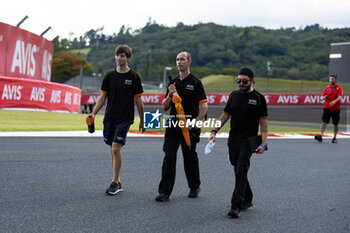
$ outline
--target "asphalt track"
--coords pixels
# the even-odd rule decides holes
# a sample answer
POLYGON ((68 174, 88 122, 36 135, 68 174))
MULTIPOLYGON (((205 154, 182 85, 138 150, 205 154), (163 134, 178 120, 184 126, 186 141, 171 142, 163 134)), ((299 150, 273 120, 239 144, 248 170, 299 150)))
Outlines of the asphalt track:
POLYGON ((248 175, 254 194, 253 207, 242 214, 238 220, 227 217, 234 184, 234 170, 226 161, 227 152, 226 139, 218 139, 212 154, 204 155, 205 138, 198 144, 202 185, 198 200, 186 198, 188 190, 184 174, 182 156, 179 150, 176 183, 170 201, 166 203, 154 202, 160 177, 163 154, 161 150, 163 138, 128 138, 127 144, 123 149, 122 183, 124 191, 115 196, 107 196, 103 193, 109 184, 111 177, 110 158, 108 148, 100 138, 0 137, 0 205, 1 213, 0 218, 1 232, 260 232, 276 232, 339 233, 350 232, 350 172, 349 139, 339 139, 339 144, 331 144, 329 138, 322 143, 311 140, 290 139, 286 140, 269 139, 269 151, 261 155, 254 155, 251 160, 251 167, 248 175))

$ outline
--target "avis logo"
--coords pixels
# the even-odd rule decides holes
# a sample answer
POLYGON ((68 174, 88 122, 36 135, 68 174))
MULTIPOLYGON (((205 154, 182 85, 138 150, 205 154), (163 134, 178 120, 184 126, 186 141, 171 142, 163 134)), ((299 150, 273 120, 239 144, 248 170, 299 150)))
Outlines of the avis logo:
POLYGON ((144 128, 147 129, 160 129, 161 127, 161 117, 159 117, 163 114, 159 113, 159 110, 155 111, 157 112, 144 112, 144 128))

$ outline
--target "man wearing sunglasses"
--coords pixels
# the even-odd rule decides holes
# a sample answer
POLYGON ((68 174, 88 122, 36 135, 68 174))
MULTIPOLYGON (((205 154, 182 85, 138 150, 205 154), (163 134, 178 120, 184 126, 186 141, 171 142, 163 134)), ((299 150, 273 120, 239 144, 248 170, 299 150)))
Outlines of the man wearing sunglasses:
POLYGON ((267 119, 268 117, 266 101, 263 95, 253 89, 254 78, 254 74, 253 70, 247 67, 242 67, 239 71, 237 81, 240 90, 233 91, 230 96, 222 114, 219 119, 221 122, 221 127, 213 129, 209 138, 208 141, 212 140, 215 141, 216 134, 224 125, 231 116, 229 139, 228 140, 229 155, 230 163, 234 166, 235 174, 235 186, 231 201, 231 208, 228 214, 230 217, 237 218, 240 216, 240 211, 244 211, 252 206, 253 194, 248 181, 247 176, 250 164, 250 158, 253 152, 254 153, 262 154, 267 147, 267 140, 268 128, 267 119), (260 123, 261 143, 252 151, 250 143, 249 142, 251 138, 256 138, 258 133, 259 125, 260 123))

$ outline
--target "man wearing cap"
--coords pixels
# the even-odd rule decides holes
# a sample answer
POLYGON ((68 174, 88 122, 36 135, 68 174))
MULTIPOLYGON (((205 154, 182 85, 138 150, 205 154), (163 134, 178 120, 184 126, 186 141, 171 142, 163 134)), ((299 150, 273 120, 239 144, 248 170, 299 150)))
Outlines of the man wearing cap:
POLYGON ((254 82, 254 74, 253 70, 247 67, 242 67, 239 71, 237 81, 240 90, 233 91, 230 96, 222 114, 219 119, 221 122, 221 127, 213 129, 209 138, 208 141, 212 140, 215 141, 216 134, 224 125, 231 116, 230 130, 228 142, 229 154, 229 159, 235 170, 235 186, 231 201, 231 208, 228 214, 230 217, 237 218, 240 216, 240 212, 247 209, 252 206, 253 194, 248 181, 247 176, 250 164, 250 158, 253 152, 260 154, 262 154, 266 148, 267 144, 268 125, 267 122, 268 115, 267 110, 267 106, 265 98, 262 94, 253 89, 252 85, 254 82), (252 150, 248 138, 255 138, 258 134, 259 125, 260 123, 261 140, 261 144, 252 150))
POLYGON ((323 100, 325 100, 325 105, 323 111, 321 129, 321 131, 319 135, 315 135, 315 139, 320 142, 322 142, 322 137, 326 128, 326 127, 329 122, 331 117, 334 127, 334 136, 331 142, 333 143, 337 143, 337 139, 336 138, 338 131, 338 125, 340 118, 339 116, 341 107, 340 106, 341 99, 343 95, 342 87, 337 84, 336 85, 336 80, 337 76, 335 75, 330 75, 329 80, 330 85, 328 85, 325 89, 323 94, 321 98, 323 100))

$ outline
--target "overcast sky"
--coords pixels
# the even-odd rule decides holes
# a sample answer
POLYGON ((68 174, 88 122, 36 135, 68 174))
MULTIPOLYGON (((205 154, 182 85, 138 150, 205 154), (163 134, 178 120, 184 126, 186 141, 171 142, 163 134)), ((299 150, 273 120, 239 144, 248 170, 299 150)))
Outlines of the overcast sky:
POLYGON ((266 28, 294 27, 298 28, 317 23, 323 27, 334 28, 350 27, 350 0, 214 0, 178 0, 174 1, 140 0, 63 0, 56 1, 46 0, 4 0, 0 5, 0 21, 14 26, 25 16, 30 16, 20 27, 40 35, 49 25, 53 28, 44 36, 48 39, 52 39, 57 35, 67 38, 79 37, 89 30, 104 27, 103 33, 109 35, 117 33, 122 25, 129 26, 134 30, 144 27, 150 17, 158 23, 168 26, 174 26, 179 22, 189 25, 212 22, 223 25, 250 26, 262 26, 266 28))

